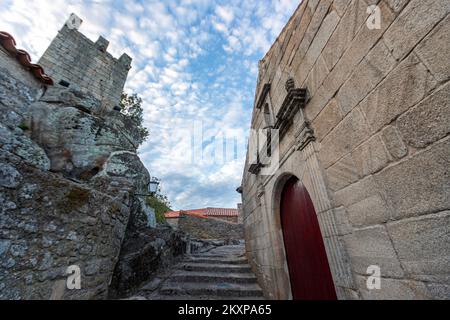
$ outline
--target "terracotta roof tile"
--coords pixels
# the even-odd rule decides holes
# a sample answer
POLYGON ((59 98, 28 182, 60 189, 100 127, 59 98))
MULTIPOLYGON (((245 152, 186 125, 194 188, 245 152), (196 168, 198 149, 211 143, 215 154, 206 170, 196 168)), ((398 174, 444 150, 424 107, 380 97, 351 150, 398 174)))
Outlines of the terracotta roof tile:
POLYGON ((239 216, 239 213, 237 209, 223 208, 207 208, 205 214, 208 216, 225 216, 230 217, 239 216))
POLYGON ((204 213, 206 209, 198 209, 194 210, 187 210, 173 211, 165 213, 165 218, 169 219, 172 218, 179 218, 181 214, 182 215, 189 215, 203 218, 207 218, 207 217, 204 213))
POLYGON ((52 85, 54 84, 53 80, 49 76, 45 74, 43 67, 37 64, 31 63, 31 57, 26 51, 16 48, 16 42, 14 38, 9 34, 0 30, 0 44, 6 51, 17 59, 20 64, 31 72, 34 76, 36 78, 41 82, 47 85, 52 85))
POLYGON ((187 210, 173 211, 165 213, 165 217, 169 219, 172 218, 179 218, 180 215, 183 214, 201 217, 215 216, 213 217, 221 216, 225 216, 230 217, 239 216, 239 213, 237 209, 221 208, 201 208, 203 209, 187 210))

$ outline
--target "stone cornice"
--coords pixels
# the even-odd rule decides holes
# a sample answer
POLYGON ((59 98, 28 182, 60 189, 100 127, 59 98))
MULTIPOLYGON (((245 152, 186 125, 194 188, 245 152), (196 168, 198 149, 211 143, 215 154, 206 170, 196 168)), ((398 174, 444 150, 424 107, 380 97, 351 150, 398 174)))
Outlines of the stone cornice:
POLYGON ((306 88, 295 88, 294 80, 291 78, 287 80, 285 87, 287 94, 278 113, 276 117, 276 122, 274 128, 279 130, 279 136, 281 140, 284 135, 292 124, 295 114, 301 109, 305 107, 308 97, 308 93, 306 88))
POLYGON ((271 84, 270 83, 266 83, 263 87, 262 91, 257 100, 256 107, 257 109, 261 109, 262 105, 263 105, 268 93, 269 93, 271 86, 271 84))

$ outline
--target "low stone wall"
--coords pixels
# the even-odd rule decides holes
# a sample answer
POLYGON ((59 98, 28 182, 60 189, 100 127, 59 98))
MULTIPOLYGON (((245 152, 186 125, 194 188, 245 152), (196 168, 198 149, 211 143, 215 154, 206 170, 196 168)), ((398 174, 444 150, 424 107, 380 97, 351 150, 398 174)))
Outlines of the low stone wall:
POLYGON ((243 224, 236 224, 215 219, 211 218, 200 218, 187 215, 180 217, 178 224, 178 228, 183 231, 190 234, 191 238, 204 239, 243 239, 244 235, 243 224))

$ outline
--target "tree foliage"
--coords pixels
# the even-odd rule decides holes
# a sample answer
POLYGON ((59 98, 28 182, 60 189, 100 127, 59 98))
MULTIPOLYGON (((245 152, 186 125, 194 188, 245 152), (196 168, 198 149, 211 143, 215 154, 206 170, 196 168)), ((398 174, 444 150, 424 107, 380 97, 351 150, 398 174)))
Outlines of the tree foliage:
POLYGON ((144 142, 145 142, 149 135, 149 131, 143 124, 144 119, 143 116, 142 99, 136 94, 132 94, 130 95, 124 92, 121 96, 120 106, 122 109, 121 113, 128 117, 135 123, 137 132, 139 146, 144 142))

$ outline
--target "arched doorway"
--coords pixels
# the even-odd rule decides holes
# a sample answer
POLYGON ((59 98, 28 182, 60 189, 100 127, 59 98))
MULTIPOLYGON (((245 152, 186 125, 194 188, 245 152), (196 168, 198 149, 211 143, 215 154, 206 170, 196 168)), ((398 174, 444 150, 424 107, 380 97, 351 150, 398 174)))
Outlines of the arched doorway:
POLYGON ((336 300, 337 298, 333 281, 316 213, 312 202, 308 192, 304 186, 296 177, 292 177, 285 184, 281 196, 280 210, 284 242, 293 298, 295 300, 336 300))

